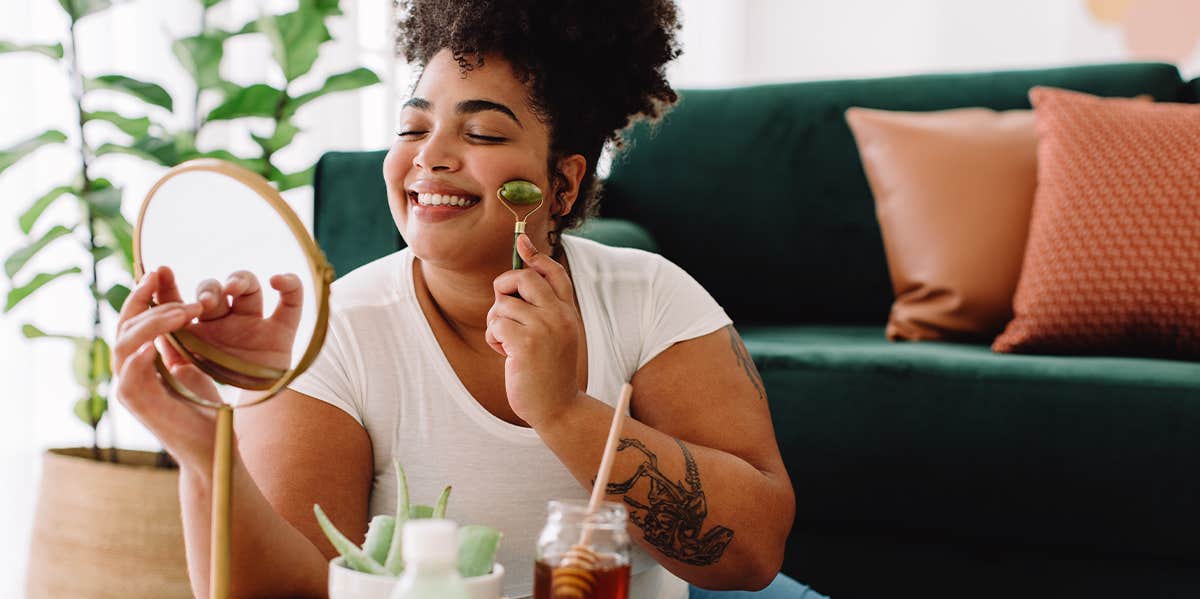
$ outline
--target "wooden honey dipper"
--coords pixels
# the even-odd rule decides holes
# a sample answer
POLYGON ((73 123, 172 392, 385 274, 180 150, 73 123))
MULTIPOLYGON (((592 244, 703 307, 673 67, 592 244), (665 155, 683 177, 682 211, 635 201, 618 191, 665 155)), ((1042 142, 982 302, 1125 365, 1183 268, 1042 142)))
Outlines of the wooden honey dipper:
POLYGON ((593 487, 579 542, 571 547, 564 555, 559 565, 553 569, 551 577, 551 599, 587 599, 591 597, 595 589, 596 580, 594 571, 600 563, 599 557, 589 546, 591 534, 594 529, 588 524, 589 520, 597 511, 605 494, 617 448, 619 438, 632 393, 632 386, 626 382, 622 389, 621 396, 615 411, 597 475, 593 487))

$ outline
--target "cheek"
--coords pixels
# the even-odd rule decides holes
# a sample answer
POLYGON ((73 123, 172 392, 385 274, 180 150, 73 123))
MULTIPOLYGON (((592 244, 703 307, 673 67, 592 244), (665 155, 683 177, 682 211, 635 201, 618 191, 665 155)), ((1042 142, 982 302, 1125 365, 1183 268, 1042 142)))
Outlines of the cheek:
POLYGON ((412 150, 406 148, 401 144, 397 143, 390 148, 384 159, 382 169, 384 179, 390 191, 393 187, 398 190, 403 188, 404 179, 412 165, 412 150))

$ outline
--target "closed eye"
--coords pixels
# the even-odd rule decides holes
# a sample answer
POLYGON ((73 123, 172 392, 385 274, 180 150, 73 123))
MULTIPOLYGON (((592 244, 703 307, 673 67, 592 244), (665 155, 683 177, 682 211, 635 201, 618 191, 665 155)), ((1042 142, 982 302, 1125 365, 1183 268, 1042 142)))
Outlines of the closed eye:
POLYGON ((501 143, 507 141, 507 139, 503 137, 492 136, 477 134, 466 134, 469 138, 489 143, 501 143))
POLYGON ((407 130, 405 131, 398 131, 397 134, 400 137, 413 137, 421 135, 427 133, 426 131, 412 130, 407 130))

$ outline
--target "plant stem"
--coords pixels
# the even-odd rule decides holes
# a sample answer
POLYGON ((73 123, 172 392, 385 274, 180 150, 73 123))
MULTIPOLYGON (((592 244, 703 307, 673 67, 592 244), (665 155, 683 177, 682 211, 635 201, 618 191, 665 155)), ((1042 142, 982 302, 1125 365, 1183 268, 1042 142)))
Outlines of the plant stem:
MULTIPOLYGON (((90 286, 93 318, 92 340, 88 351, 89 369, 88 398, 90 402, 96 391, 98 384, 94 377, 96 356, 93 350, 95 340, 102 336, 101 320, 95 234, 96 220, 92 206, 85 195, 92 189, 93 183, 89 175, 89 157, 84 130, 85 120, 83 105, 84 83, 78 60, 77 45, 76 22, 73 18, 69 25, 70 43, 70 59, 68 63, 72 82, 72 92, 77 110, 81 167, 81 197, 86 213, 88 240, 87 250, 90 258, 91 274, 90 286)), ((99 447, 99 419, 92 423, 93 440, 92 449, 93 459, 98 461, 102 459, 99 447)), ((115 452, 111 452, 111 459, 115 462, 115 452)))

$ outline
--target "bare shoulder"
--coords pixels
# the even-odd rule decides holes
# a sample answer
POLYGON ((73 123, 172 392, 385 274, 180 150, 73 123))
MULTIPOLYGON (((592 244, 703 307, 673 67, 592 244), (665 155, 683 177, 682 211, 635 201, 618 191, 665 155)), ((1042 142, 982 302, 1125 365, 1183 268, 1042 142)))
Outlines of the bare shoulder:
POLYGON ((351 538, 360 540, 365 535, 369 495, 373 479, 373 451, 368 433, 354 418, 331 404, 291 390, 286 390, 270 400, 236 412, 234 420, 239 453, 248 471, 274 509, 311 540, 330 558, 336 553, 321 532, 313 515, 313 503, 319 504, 337 526, 351 538))

